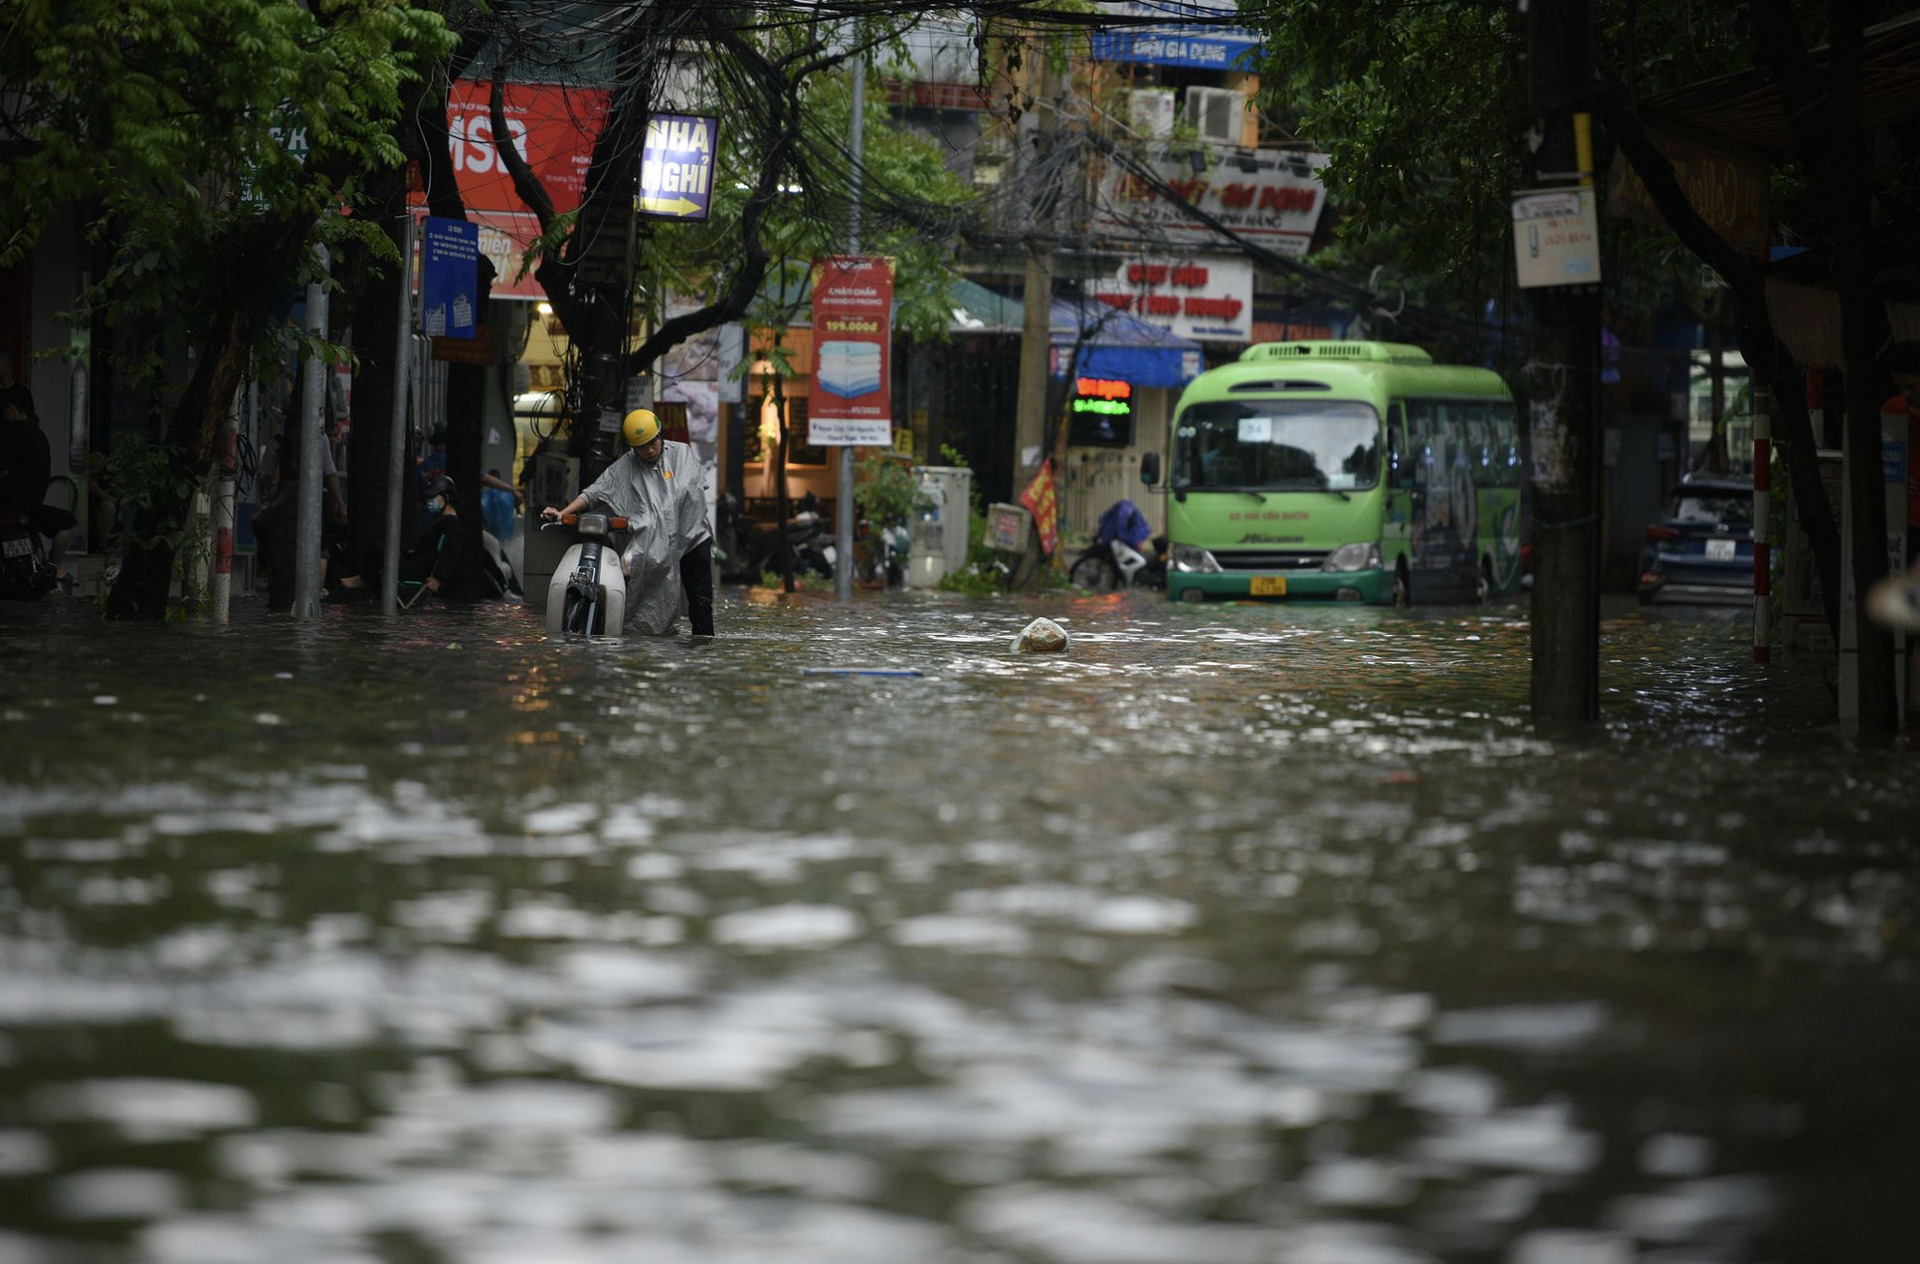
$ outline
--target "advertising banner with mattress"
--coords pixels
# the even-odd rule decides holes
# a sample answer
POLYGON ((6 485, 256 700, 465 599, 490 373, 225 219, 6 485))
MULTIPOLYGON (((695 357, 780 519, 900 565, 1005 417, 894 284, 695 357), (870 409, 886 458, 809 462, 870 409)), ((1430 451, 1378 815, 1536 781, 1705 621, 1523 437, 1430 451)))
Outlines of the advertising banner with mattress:
POLYGON ((890 330, 894 259, 882 257, 834 256, 814 260, 812 271, 815 364, 813 386, 808 410, 809 444, 817 446, 891 446, 892 440, 889 369, 890 330))

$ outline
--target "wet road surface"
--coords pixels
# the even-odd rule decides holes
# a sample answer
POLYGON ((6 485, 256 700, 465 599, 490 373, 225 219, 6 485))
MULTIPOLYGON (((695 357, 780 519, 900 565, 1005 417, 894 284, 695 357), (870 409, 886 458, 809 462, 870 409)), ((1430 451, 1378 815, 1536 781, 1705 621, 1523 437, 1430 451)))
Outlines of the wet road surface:
POLYGON ((0 824, 0 1264, 146 1260, 171 1264, 1040 1261, 1106 1264, 1911 1260, 1920 1153, 1914 755, 1845 749, 1824 726, 1816 688, 1749 668, 1744 614, 1607 608, 1604 725, 1580 740, 1547 740, 1528 723, 1526 611, 1174 606, 1146 597, 986 601, 901 593, 856 601, 726 594, 719 643, 552 644, 523 609, 442 610, 392 623, 349 609, 303 629, 243 605, 233 628, 101 626, 75 602, 1 609, 0 824), (1065 658, 1010 655, 1012 635, 1038 612, 1062 620, 1077 639, 1065 658), (918 670, 919 677, 806 675, 847 666, 918 670))

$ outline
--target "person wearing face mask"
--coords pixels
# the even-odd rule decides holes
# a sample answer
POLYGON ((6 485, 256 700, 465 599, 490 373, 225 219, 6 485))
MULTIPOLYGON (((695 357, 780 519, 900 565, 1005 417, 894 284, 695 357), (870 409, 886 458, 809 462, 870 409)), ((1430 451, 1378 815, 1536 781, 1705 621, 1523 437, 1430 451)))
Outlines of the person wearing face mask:
MULTIPOLYGON (((426 495, 424 510, 429 517, 428 525, 414 546, 402 553, 399 561, 398 589, 401 606, 410 607, 426 595, 439 593, 457 574, 462 554, 463 540, 457 511, 458 497, 454 482, 448 475, 440 474, 431 479, 424 490, 426 495)), ((340 576, 339 583, 345 594, 357 599, 371 593, 366 572, 340 576)))
POLYGON ((453 479, 445 474, 438 474, 426 486, 425 509, 429 516, 429 524, 416 544, 400 556, 399 589, 403 604, 411 605, 426 593, 438 594, 457 574, 462 554, 463 538, 457 510, 459 498, 453 479))
POLYGON ((541 517, 548 522, 592 508, 628 520, 631 535, 620 557, 627 577, 626 623, 628 628, 658 636, 671 631, 684 593, 694 637, 703 640, 713 637, 712 533, 708 522, 702 468, 692 445, 664 440, 656 414, 639 408, 627 414, 621 429, 629 449, 563 509, 543 508, 541 517))

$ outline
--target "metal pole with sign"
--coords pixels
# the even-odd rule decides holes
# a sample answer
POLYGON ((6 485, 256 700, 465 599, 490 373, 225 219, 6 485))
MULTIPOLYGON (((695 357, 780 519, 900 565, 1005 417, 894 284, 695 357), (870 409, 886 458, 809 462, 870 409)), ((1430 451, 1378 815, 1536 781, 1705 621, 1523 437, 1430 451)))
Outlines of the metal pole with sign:
MULTIPOLYGON (((840 450, 837 482, 835 592, 837 600, 850 600, 852 593, 853 559, 855 459, 853 446, 844 446, 840 450)), ((857 254, 859 249, 864 128, 864 87, 866 59, 864 53, 853 61, 852 80, 849 254, 857 254)))
POLYGON ((380 600, 383 615, 396 613, 398 576, 402 526, 403 482, 408 441, 408 410, 411 376, 413 262, 416 224, 410 213, 405 218, 404 240, 398 303, 398 321, 393 374, 393 398, 388 473, 388 490, 380 600))

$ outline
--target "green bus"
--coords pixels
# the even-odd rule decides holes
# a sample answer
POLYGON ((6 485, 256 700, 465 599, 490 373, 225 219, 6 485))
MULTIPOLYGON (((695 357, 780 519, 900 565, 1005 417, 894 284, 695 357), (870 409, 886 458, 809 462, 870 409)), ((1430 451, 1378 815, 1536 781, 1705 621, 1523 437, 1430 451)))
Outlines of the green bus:
MULTIPOLYGON (((1512 396, 1496 373, 1481 368, 1438 365, 1418 346, 1384 342, 1303 341, 1254 345, 1235 363, 1204 372, 1183 391, 1170 426, 1167 589, 1172 599, 1269 598, 1386 603, 1481 600, 1519 587, 1521 575, 1521 461, 1512 396)), ((1150 454, 1141 471, 1145 482, 1159 482, 1159 462, 1150 454)))

